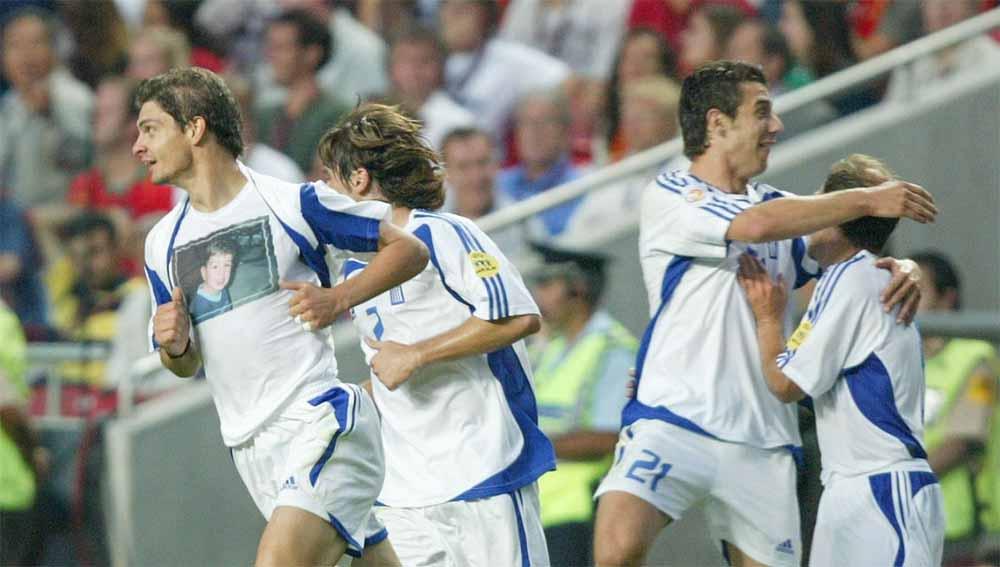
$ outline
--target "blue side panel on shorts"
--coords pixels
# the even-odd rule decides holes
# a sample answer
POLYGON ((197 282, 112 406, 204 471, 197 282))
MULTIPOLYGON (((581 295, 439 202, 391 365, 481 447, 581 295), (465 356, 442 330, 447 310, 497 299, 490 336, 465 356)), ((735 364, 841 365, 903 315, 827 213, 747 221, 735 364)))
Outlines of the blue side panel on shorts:
POLYGON ((843 375, 851 395, 860 412, 876 427, 898 439, 906 448, 913 458, 927 458, 926 452, 902 418, 895 403, 895 397, 890 376, 885 366, 876 354, 872 353, 859 365, 844 371, 843 375))
POLYGON ((518 535, 522 567, 530 567, 530 560, 528 552, 526 533, 520 505, 518 500, 519 494, 513 492, 509 494, 513 503, 517 523, 518 535))
POLYGON ((491 372, 500 380, 506 400, 522 434, 523 442, 521 453, 508 467, 454 498, 453 500, 471 500, 485 498, 514 491, 534 481, 547 471, 555 469, 556 463, 554 449, 550 441, 538 426, 537 409, 534 393, 526 374, 513 348, 509 346, 486 355, 491 372))
POLYGON ((917 494, 921 489, 929 485, 936 484, 939 482, 937 477, 933 472, 919 471, 909 471, 909 476, 911 488, 911 498, 917 494))
POLYGON ((378 248, 380 220, 332 210, 325 207, 320 203, 314 184, 308 183, 300 186, 300 204, 303 217, 322 243, 330 244, 340 249, 358 252, 375 252, 378 248))
POLYGON ((389 534, 387 530, 384 526, 380 531, 372 535, 366 537, 364 541, 364 546, 365 548, 376 545, 387 539, 389 534))
POLYGON ((348 544, 345 553, 355 558, 361 558, 363 547, 354 539, 346 528, 338 519, 331 514, 328 513, 328 520, 331 525, 348 544))
POLYGON ((875 500, 883 514, 889 522, 896 533, 899 540, 899 546, 893 563, 893 567, 902 567, 905 559, 905 546, 902 531, 896 515, 895 508, 891 473, 882 473, 869 476, 870 487, 875 500))
MULTIPOLYGON (((667 266, 661 285, 661 302, 656 312, 646 328, 637 353, 636 368, 636 392, 638 392, 639 384, 642 378, 645 359, 657 324, 661 321, 661 317, 683 276, 691 265, 693 258, 686 256, 675 256, 667 266)), ((625 427, 640 419, 658 419, 703 435, 712 436, 698 425, 662 406, 651 407, 641 403, 637 395, 625 405, 622 416, 622 427, 625 427)))
POLYGON ((310 405, 315 406, 325 403, 331 404, 338 423, 338 429, 333 435, 328 445, 317 462, 313 465, 309 476, 311 484, 315 486, 322 469, 333 454, 338 439, 341 434, 349 431, 348 419, 352 411, 350 407, 353 403, 350 394, 345 388, 335 387, 308 401, 310 405))

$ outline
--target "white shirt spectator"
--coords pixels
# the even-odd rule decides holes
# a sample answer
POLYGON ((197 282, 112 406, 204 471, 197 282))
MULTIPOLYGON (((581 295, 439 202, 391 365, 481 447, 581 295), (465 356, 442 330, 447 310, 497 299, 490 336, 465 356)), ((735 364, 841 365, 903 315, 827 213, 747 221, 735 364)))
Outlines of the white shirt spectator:
POLYGON ((576 0, 569 2, 553 4, 544 0, 513 0, 507 9, 499 33, 499 37, 535 48, 566 62, 576 74, 592 79, 607 80, 625 28, 625 21, 630 2, 599 0, 576 0))
POLYGON ((246 165, 251 169, 287 182, 300 183, 306 181, 306 176, 294 161, 285 154, 265 144, 255 143, 248 151, 245 157, 246 165))
POLYGON ((474 115, 456 102, 443 91, 437 90, 430 96, 419 111, 419 118, 423 125, 422 130, 424 136, 434 149, 440 151, 442 142, 448 133, 457 128, 474 126, 476 121, 474 115))
POLYGON ((892 73, 886 95, 886 100, 899 100, 909 98, 919 98, 947 84, 981 75, 984 70, 1000 68, 1000 46, 991 37, 983 35, 969 40, 960 44, 951 50, 947 50, 916 60, 909 68, 901 67, 892 73))
POLYGON ((448 92, 453 98, 476 116, 480 127, 499 138, 506 130, 510 116, 518 100, 524 95, 532 91, 554 88, 566 81, 570 76, 571 70, 565 63, 533 48, 498 39, 491 39, 481 51, 469 53, 454 53, 448 57, 445 67, 445 79, 448 92))

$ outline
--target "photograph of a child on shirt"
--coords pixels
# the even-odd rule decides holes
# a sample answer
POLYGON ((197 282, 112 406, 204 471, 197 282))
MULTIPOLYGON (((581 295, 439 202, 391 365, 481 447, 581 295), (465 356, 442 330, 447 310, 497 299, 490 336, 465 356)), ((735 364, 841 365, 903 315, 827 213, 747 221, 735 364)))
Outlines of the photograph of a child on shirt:
POLYGON ((278 282, 276 265, 269 227, 265 219, 261 218, 225 229, 179 247, 175 251, 176 267, 180 284, 186 298, 193 323, 196 325, 277 290, 278 282))

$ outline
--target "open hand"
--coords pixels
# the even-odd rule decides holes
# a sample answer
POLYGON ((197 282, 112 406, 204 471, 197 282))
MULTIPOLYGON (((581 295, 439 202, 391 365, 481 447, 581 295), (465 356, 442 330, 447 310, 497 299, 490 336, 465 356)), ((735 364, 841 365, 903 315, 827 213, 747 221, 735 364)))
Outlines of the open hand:
POLYGON ((903 323, 909 325, 915 317, 921 296, 921 292, 919 284, 922 274, 917 264, 911 260, 897 260, 891 257, 887 257, 876 260, 876 266, 891 271, 892 278, 880 296, 886 314, 897 306, 901 306, 897 316, 897 323, 903 323))
POLYGON ((933 222, 938 211, 930 193, 918 185, 899 180, 892 180, 867 189, 872 199, 869 216, 888 218, 909 218, 921 223, 928 223, 933 222))
POLYGON ((737 278, 747 297, 749 303, 757 321, 770 320, 781 323, 787 303, 787 292, 781 275, 778 276, 778 282, 772 281, 768 273, 757 259, 748 254, 742 254, 739 259, 740 266, 737 278))
POLYGON ((421 365, 419 353, 413 347, 393 341, 380 341, 365 337, 366 344, 377 352, 371 360, 372 372, 391 392, 406 381, 421 365))
POLYGON ((332 288, 324 288, 309 282, 297 281, 281 281, 280 288, 294 292, 289 302, 289 312, 291 316, 301 322, 307 331, 312 331, 324 328, 334 322, 339 315, 348 309, 342 302, 336 287, 332 288))

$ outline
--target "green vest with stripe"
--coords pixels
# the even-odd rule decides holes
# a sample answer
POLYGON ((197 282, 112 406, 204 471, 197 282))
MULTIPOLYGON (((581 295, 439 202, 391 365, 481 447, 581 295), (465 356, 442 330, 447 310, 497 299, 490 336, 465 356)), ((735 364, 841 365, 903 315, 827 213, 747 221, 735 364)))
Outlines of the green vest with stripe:
MULTIPOLYGON (((993 533, 1000 533, 1000 406, 996 407, 992 416, 991 431, 984 457, 983 465, 976 479, 977 485, 977 494, 981 507, 981 525, 984 530, 993 533)), ((994 357, 989 361, 993 366, 995 374, 1000 373, 1000 361, 994 357)))
MULTIPOLYGON (((629 349, 634 355, 638 342, 620 323, 603 314, 597 313, 574 345, 568 345, 564 337, 555 337, 540 354, 534 373, 536 399, 539 409, 539 426, 548 436, 555 437, 575 431, 589 429, 591 425, 590 409, 592 405, 595 385, 602 378, 605 355, 615 349, 629 349)), ((542 525, 547 527, 569 523, 590 521, 594 514, 593 491, 610 467, 613 458, 610 452, 605 458, 593 461, 558 461, 556 470, 546 474, 539 479, 542 525)), ((619 394, 624 398, 624 388, 619 394)))
MULTIPOLYGON (((943 443, 947 436, 946 425, 949 417, 968 385, 968 381, 977 367, 994 356, 994 350, 991 344, 982 341, 963 339, 951 339, 940 352, 925 361, 925 371, 928 403, 926 407, 933 413, 928 418, 924 436, 926 449, 931 452, 943 443)), ((946 518, 945 537, 949 540, 959 540, 975 535, 977 527, 977 506, 975 476, 967 464, 954 469, 939 479, 943 497, 946 518)))

